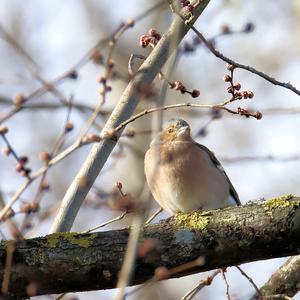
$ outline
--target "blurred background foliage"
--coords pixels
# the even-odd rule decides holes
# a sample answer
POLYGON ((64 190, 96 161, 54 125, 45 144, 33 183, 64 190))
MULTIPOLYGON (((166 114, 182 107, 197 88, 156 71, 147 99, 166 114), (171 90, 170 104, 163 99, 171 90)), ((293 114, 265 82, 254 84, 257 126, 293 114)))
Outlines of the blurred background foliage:
MULTIPOLYGON (((49 0, 0 0, 0 115, 12 106, 17 94, 28 95, 42 85, 34 76, 34 72, 50 81, 66 72, 100 40, 113 32, 121 22, 138 15, 154 5, 155 1, 137 0, 125 1, 87 0, 67 1, 49 0), (5 31, 30 55, 28 60, 17 47, 11 45, 5 36, 5 31)), ((299 154, 300 103, 298 96, 290 91, 273 85, 249 72, 238 70, 234 73, 236 82, 241 82, 242 89, 254 91, 255 98, 231 105, 239 106, 263 112, 262 121, 223 113, 221 118, 213 119, 210 111, 186 109, 165 111, 163 115, 164 120, 179 116, 190 122, 196 140, 210 148, 221 161, 244 203, 251 199, 268 198, 288 193, 299 195, 299 154)), ((216 0, 211 2, 195 25, 208 39, 221 33, 225 24, 233 31, 241 31, 248 22, 254 23, 254 32, 219 36, 214 41, 216 48, 234 60, 254 67, 280 80, 293 83, 296 87, 300 87, 300 1, 269 0, 259 1, 216 0)), ((143 156, 157 127, 158 113, 143 117, 127 126, 137 133, 132 137, 122 137, 76 219, 73 230, 78 231, 90 228, 121 213, 111 209, 111 199, 115 193, 115 181, 122 182, 124 192, 129 193, 138 201, 150 201, 139 196, 145 185, 143 170, 143 156)), ((67 110, 53 93, 48 92, 29 101, 26 107, 4 122, 9 129, 7 136, 17 154, 29 156, 29 167, 34 170, 42 166, 39 153, 45 150, 50 150, 64 127, 67 110)), ((198 89, 202 92, 199 98, 193 99, 168 88, 165 100, 166 105, 186 102, 217 103, 227 99, 226 85, 222 78, 227 72, 225 63, 217 59, 200 45, 195 51, 179 53, 174 66, 174 55, 163 71, 174 68, 169 80, 181 80, 189 90, 198 89)), ((139 37, 153 27, 163 34, 171 20, 172 16, 167 6, 161 6, 125 32, 118 41, 113 53, 116 71, 121 74, 123 79, 116 78, 108 83, 112 88, 102 108, 105 113, 113 109, 124 89, 128 78, 127 64, 131 53, 147 55, 150 50, 139 48, 139 37)), ((40 210, 32 220, 26 232, 27 237, 47 234, 60 201, 90 149, 89 145, 81 148, 50 169, 46 177, 51 189, 43 194, 40 210)), ((100 102, 99 85, 96 78, 104 74, 104 66, 90 62, 77 69, 78 78, 65 80, 56 87, 67 100, 72 94, 74 103, 94 108, 100 102)), ((128 298, 133 299, 177 299, 208 274, 200 274, 184 278, 169 280, 144 289, 128 298)), ((0 156, 0 191, 6 203, 24 180, 14 169, 15 162, 12 157, 0 156)), ((258 285, 262 285, 285 259, 278 259, 263 262, 247 264, 244 268, 255 280, 258 285)), ((227 273, 233 299, 244 299, 252 293, 252 286, 233 268, 227 273)), ((75 129, 67 134, 63 149, 74 142, 91 111, 86 109, 81 111, 73 107, 70 119, 75 129)), ((212 284, 217 288, 207 288, 199 295, 199 299, 226 299, 225 286, 221 278, 216 278, 212 284)), ((156 78, 155 83, 156 96, 141 101, 137 111, 157 105, 157 101, 163 82, 156 78)), ((17 212, 21 203, 33 200, 38 186, 37 180, 24 193, 14 207, 17 212)), ((94 299, 100 295, 102 299, 111 299, 113 291, 75 294, 81 299, 94 299)), ((109 114, 102 114, 90 132, 98 133, 109 114)), ((130 218, 129 214, 125 219, 104 228, 119 228, 129 224, 130 218)), ((182 44, 192 42, 195 36, 190 32, 182 44)), ((3 224, 1 229, 7 237, 11 237, 11 232, 3 224)), ((24 215, 14 217, 17 224, 21 224, 24 215)), ((105 60, 108 49, 100 50, 105 60)), ((6 145, 0 140, 1 147, 6 145)))

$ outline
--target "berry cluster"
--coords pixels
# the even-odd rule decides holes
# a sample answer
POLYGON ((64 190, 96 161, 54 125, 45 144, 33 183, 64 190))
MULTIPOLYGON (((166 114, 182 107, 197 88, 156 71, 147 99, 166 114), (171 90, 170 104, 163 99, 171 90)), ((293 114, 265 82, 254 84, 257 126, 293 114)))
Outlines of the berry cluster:
POLYGON ((18 156, 11 146, 7 138, 6 137, 7 132, 8 134, 8 129, 6 126, 2 125, 0 125, 0 134, 6 144, 6 146, 2 148, 2 154, 6 156, 9 156, 11 153, 17 162, 15 166, 15 170, 23 176, 29 178, 29 175, 31 171, 31 169, 24 166, 28 163, 28 159, 29 160, 27 156, 18 156))
POLYGON ((153 48, 161 38, 161 36, 157 31, 156 29, 152 28, 150 28, 148 32, 148 35, 142 35, 140 38, 140 43, 139 43, 142 48, 145 48, 149 46, 149 45, 153 48))
POLYGON ((237 114, 239 114, 239 115, 247 117, 247 118, 252 117, 256 118, 258 120, 262 119, 262 113, 258 111, 254 113, 251 113, 249 110, 239 107, 237 109, 237 114))
POLYGON ((193 4, 189 3, 191 2, 186 0, 181 0, 181 2, 180 2, 182 7, 189 12, 193 12, 195 8, 193 4))
POLYGON ((224 81, 229 83, 230 85, 227 87, 226 91, 232 95, 231 101, 230 102, 237 100, 246 99, 251 99, 254 97, 254 93, 251 91, 240 91, 241 89, 241 84, 239 83, 234 84, 233 79, 233 74, 235 67, 234 65, 229 64, 228 63, 227 68, 231 73, 231 75, 226 74, 223 78, 224 81))
POLYGON ((193 98, 196 98, 200 96, 200 91, 195 89, 192 91, 188 91, 184 85, 179 80, 175 80, 177 81, 169 82, 169 84, 170 88, 181 92, 182 94, 186 93, 190 94, 193 98))
MULTIPOLYGON (((254 97, 254 93, 251 91, 240 91, 241 89, 241 84, 239 83, 234 83, 233 77, 235 68, 235 66, 231 64, 227 64, 227 70, 229 70, 231 75, 225 74, 223 78, 224 81, 229 83, 230 84, 226 89, 229 94, 231 94, 231 98, 228 100, 223 103, 226 104, 238 100, 247 99, 251 99, 254 97)), ((257 118, 255 119, 260 120, 262 117, 262 113, 257 111, 258 112, 251 112, 247 109, 242 108, 238 107, 236 111, 228 110, 229 111, 235 114, 239 114, 239 115, 247 117, 247 118, 252 117, 257 118)))

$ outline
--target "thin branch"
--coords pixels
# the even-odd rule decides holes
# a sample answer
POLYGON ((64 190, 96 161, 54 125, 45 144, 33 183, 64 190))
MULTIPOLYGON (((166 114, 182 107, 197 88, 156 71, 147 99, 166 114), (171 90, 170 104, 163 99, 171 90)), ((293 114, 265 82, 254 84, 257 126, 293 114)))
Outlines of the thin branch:
MULTIPOLYGON (((229 100, 225 100, 224 102, 216 104, 207 104, 187 103, 183 103, 167 105, 164 106, 147 109, 129 118, 125 121, 121 123, 115 128, 115 132, 121 131, 124 127, 136 120, 144 116, 155 112, 162 111, 170 109, 173 109, 187 107, 197 108, 208 109, 217 109, 224 110, 230 113, 235 114, 240 114, 236 111, 230 109, 224 106, 228 103, 227 101, 229 100)), ((250 115, 254 117, 256 116, 252 115, 250 115)))
POLYGON ((29 180, 31 180, 31 176, 30 175, 31 169, 25 167, 25 164, 16 152, 7 138, 5 134, 0 134, 9 152, 9 154, 11 154, 17 162, 18 169, 16 169, 18 172, 24 176, 29 180))
POLYGON ((150 224, 155 217, 160 214, 163 210, 162 206, 161 208, 160 206, 155 212, 154 214, 149 217, 145 223, 146 224, 150 224))
MULTIPOLYGON (((38 102, 27 105, 23 105, 20 110, 51 110, 62 109, 69 105, 66 103, 61 104, 47 102, 43 103, 36 103, 38 102)), ((300 108, 294 107, 295 108, 281 107, 272 107, 270 108, 264 108, 263 111, 264 116, 283 115, 291 115, 300 114, 300 108)), ((88 105, 83 103, 75 102, 72 105, 73 109, 75 110, 91 112, 94 111, 94 107, 88 105)), ((8 105, 12 104, 12 101, 8 98, 4 98, 0 96, 0 104, 7 105, 8 105)), ((112 112, 109 110, 101 110, 98 114, 104 117, 108 116, 112 112)), ((202 113, 205 115, 208 113, 202 113)), ((210 113, 207 114, 210 115, 210 113)))
POLYGON ((60 91, 59 91, 52 85, 43 78, 39 73, 38 68, 36 63, 33 59, 26 51, 18 42, 16 39, 7 32, 1 24, 0 25, 0 34, 1 32, 3 38, 23 59, 29 70, 33 76, 35 78, 42 84, 44 89, 55 95, 60 102, 64 103, 67 101, 66 100, 60 91))
POLYGON ((290 90, 300 96, 300 91, 289 82, 283 82, 279 81, 272 77, 252 67, 248 66, 238 63, 224 55, 214 47, 213 43, 209 42, 203 35, 203 34, 198 31, 190 22, 187 22, 186 17, 173 6, 172 11, 185 21, 186 25, 190 27, 199 38, 212 53, 218 58, 232 65, 236 68, 238 68, 246 70, 254 74, 255 74, 269 82, 275 85, 277 85, 290 90))
POLYGON ((250 276, 247 275, 240 267, 241 266, 235 266, 246 279, 247 277, 248 282, 249 281, 256 291, 259 297, 257 298, 259 299, 263 299, 263 296, 260 291, 258 287, 250 276))
POLYGON ((131 54, 129 59, 128 62, 128 71, 129 75, 133 77, 135 73, 133 70, 134 63, 134 59, 137 58, 142 59, 140 60, 144 60, 147 58, 143 55, 137 54, 131 54))
POLYGON ((0 222, 4 220, 5 218, 6 213, 9 211, 14 204, 19 198, 22 194, 32 182, 33 180, 31 176, 31 179, 27 179, 19 188, 12 197, 6 205, 1 209, 0 214, 0 222))
POLYGON ((168 269, 164 267, 160 267, 156 268, 154 272, 154 276, 152 277, 148 280, 142 285, 141 285, 136 288, 125 294, 125 298, 134 294, 144 288, 159 281, 168 279, 173 276, 177 275, 183 272, 186 272, 196 267, 202 266, 205 262, 204 258, 202 257, 201 257, 196 258, 196 259, 180 265, 170 269, 168 269))
MULTIPOLYGON (((20 237, 21 235, 21 233, 16 222, 13 218, 8 218, 8 224, 10 231, 11 232, 13 237, 20 237)), ((2 209, 5 205, 5 203, 2 195, 2 191, 0 189, 0 208, 2 209)), ((3 239, 7 239, 4 237, 3 235, 3 239)))
POLYGON ((89 233, 103 227, 115 222, 123 219, 128 213, 128 211, 124 211, 122 214, 105 222, 90 229, 82 232, 83 233, 89 233))
POLYGON ((214 48, 213 44, 208 41, 194 26, 191 26, 191 28, 205 45, 215 56, 228 63, 232 65, 236 68, 238 68, 246 70, 254 74, 255 74, 269 82, 275 85, 277 85, 290 90, 300 96, 300 90, 299 90, 290 83, 288 82, 283 82, 279 81, 272 77, 252 67, 248 66, 238 63, 231 59, 223 55, 221 52, 214 48))
POLYGON ((231 299, 229 291, 229 284, 226 277, 225 272, 225 270, 223 269, 221 269, 221 273, 224 283, 225 281, 226 291, 226 295, 228 300, 232 300, 231 299))
POLYGON ((193 297, 200 291, 205 287, 211 284, 214 278, 219 274, 220 274, 221 270, 219 269, 215 271, 205 279, 200 281, 196 286, 185 294, 180 300, 192 300, 193 297))
MULTIPOLYGON (((53 93, 60 100, 62 95, 60 93, 57 89, 57 86, 69 78, 73 79, 72 74, 89 62, 92 58, 92 54, 97 50, 102 47, 106 46, 111 39, 119 29, 119 26, 113 33, 97 42, 94 46, 85 53, 75 64, 62 74, 57 77, 51 81, 47 81, 42 78, 38 73, 35 64, 32 59, 20 45, 15 45, 16 41, 8 40, 12 46, 16 48, 17 50, 29 63, 30 70, 33 74, 43 85, 31 93, 25 98, 21 105, 12 105, 7 111, 3 112, 0 116, 0 124, 8 119, 21 110, 24 104, 29 100, 40 96, 44 94, 49 91, 53 93)), ((135 22, 138 22, 144 18, 157 9, 165 5, 165 1, 161 1, 156 4, 144 12, 135 17, 135 22)), ((7 41, 7 34, 6 39, 7 41)), ((64 99, 64 97, 61 98, 64 99)))
MULTIPOLYGON (((0 221, 7 212, 18 199, 23 192, 35 179, 41 175, 43 176, 50 166, 54 164, 63 159, 81 146, 88 143, 89 141, 84 142, 83 140, 84 136, 92 125, 101 110, 102 105, 105 101, 106 90, 101 94, 103 100, 97 105, 92 114, 86 123, 79 136, 75 142, 61 153, 56 156, 55 158, 50 160, 47 165, 43 167, 39 170, 31 177, 28 176, 28 180, 26 181, 26 185, 21 187, 7 204, 0 212, 0 221)), ((111 40, 115 42, 110 46, 110 53, 107 59, 106 67, 105 72, 107 77, 109 77, 109 63, 112 52, 115 46, 116 41, 125 30, 132 26, 132 21, 123 24, 119 26, 119 27, 112 36, 111 40)), ((105 87, 106 89, 106 82, 105 87)))
MULTIPOLYGON (((53 157, 54 156, 59 152, 63 145, 65 141, 66 136, 69 130, 67 129, 67 125, 70 124, 73 126, 70 122, 70 120, 72 109, 72 101, 73 97, 71 95, 70 97, 67 101, 68 105, 67 107, 67 111, 65 119, 63 126, 62 131, 58 136, 55 141, 53 147, 49 154, 49 158, 53 157)), ((40 181, 36 195, 33 199, 34 204, 35 203, 40 203, 44 190, 44 183, 49 169, 48 165, 50 161, 46 159, 45 162, 45 166, 44 171, 41 175, 40 181)), ((27 213, 24 218, 23 223, 20 230, 23 232, 32 216, 33 218, 32 213, 27 213)), ((48 156, 48 152, 46 155, 48 156)))

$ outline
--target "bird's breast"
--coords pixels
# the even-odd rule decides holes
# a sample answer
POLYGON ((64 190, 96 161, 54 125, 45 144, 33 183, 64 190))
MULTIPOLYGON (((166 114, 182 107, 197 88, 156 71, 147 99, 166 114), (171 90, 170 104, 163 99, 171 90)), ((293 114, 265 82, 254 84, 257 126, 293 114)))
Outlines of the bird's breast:
POLYGON ((175 143, 167 145, 161 145, 156 147, 150 148, 146 154, 145 161, 145 172, 148 183, 152 193, 155 199, 163 208, 172 213, 180 212, 188 212, 203 208, 204 209, 211 209, 224 206, 225 201, 229 195, 229 189, 227 181, 221 172, 213 165, 208 154, 204 152, 194 144, 190 143, 175 143))

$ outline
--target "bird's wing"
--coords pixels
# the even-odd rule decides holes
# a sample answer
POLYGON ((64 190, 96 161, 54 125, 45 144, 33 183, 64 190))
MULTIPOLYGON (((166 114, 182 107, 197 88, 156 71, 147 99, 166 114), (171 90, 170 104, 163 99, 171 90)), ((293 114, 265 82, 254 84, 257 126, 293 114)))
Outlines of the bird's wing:
POLYGON ((230 194, 233 198, 237 205, 241 205, 241 203, 238 195, 229 178, 226 173, 221 164, 214 154, 208 148, 201 144, 195 143, 197 146, 207 153, 214 164, 222 173, 226 178, 227 181, 229 185, 230 194))

